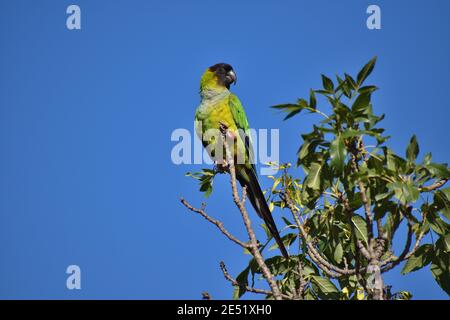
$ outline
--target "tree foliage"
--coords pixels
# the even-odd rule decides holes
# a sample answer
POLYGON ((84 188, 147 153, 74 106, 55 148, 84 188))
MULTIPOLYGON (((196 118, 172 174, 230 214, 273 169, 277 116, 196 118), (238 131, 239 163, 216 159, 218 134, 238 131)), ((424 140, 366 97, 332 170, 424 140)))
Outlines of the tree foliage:
MULTIPOLYGON (((376 58, 372 58, 360 71, 355 78, 346 73, 333 79, 322 74, 322 89, 310 90, 309 97, 299 99, 294 103, 281 104, 272 107, 286 113, 285 120, 297 120, 299 115, 306 113, 320 114, 324 119, 312 126, 310 131, 301 135, 302 139, 296 157, 296 166, 301 167, 305 174, 301 174, 289 164, 271 164, 280 168, 278 176, 270 177, 274 184, 267 194, 271 208, 281 208, 273 211, 275 215, 282 212, 285 225, 282 239, 291 252, 289 261, 277 255, 264 260, 284 295, 301 299, 410 299, 412 295, 408 292, 392 293, 389 285, 383 282, 383 274, 397 267, 402 268, 402 275, 428 267, 439 286, 450 295, 450 224, 450 188, 445 188, 445 183, 450 177, 450 170, 447 164, 433 162, 430 152, 421 157, 417 136, 412 137, 403 154, 398 154, 387 145, 388 139, 380 125, 385 115, 378 115, 373 112, 372 97, 379 88, 365 83, 376 65, 376 58), (394 242, 402 241, 400 253, 394 250, 394 242), (327 105, 326 109, 318 110, 319 103, 327 105)), ((241 285, 235 286, 234 298, 240 298, 261 274, 261 270, 252 258, 247 266, 235 279, 241 285)), ((271 250, 264 245, 260 251, 271 250)), ((203 190, 210 190, 208 186, 203 186, 203 190)))

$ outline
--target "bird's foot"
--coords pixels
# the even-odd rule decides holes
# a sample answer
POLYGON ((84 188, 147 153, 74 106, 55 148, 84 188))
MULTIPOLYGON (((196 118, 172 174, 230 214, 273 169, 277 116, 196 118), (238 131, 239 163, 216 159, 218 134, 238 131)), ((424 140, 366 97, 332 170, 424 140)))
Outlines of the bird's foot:
POLYGON ((216 171, 219 173, 225 173, 229 172, 229 165, 227 161, 225 160, 221 160, 220 162, 216 161, 215 165, 216 167, 216 171))
POLYGON ((221 122, 219 124, 219 128, 222 134, 226 134, 227 130, 228 132, 228 127, 225 123, 221 122))

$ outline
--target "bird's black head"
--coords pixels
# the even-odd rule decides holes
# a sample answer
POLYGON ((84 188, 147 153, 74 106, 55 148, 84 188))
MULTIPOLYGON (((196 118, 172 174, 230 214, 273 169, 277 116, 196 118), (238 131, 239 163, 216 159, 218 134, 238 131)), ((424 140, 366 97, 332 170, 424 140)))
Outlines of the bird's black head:
POLYGON ((231 84, 236 83, 237 79, 237 77, 231 65, 230 65, 226 63, 219 63, 209 67, 209 71, 213 72, 217 77, 218 84, 226 87, 229 89, 231 84))

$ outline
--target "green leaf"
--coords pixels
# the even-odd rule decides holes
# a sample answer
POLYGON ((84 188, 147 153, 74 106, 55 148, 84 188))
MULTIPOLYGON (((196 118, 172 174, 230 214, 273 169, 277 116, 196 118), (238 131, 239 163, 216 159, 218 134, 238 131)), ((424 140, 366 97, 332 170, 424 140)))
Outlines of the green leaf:
POLYGON ((377 58, 378 57, 374 57, 364 66, 358 74, 357 77, 357 83, 358 87, 360 87, 367 77, 370 75, 374 68, 377 58))
POLYGON ((245 287, 248 285, 248 277, 250 269, 250 266, 249 266, 241 272, 236 279, 236 280, 240 285, 235 287, 233 294, 233 299, 237 300, 238 299, 244 295, 246 291, 245 287))
POLYGON ((200 191, 203 192, 204 192, 205 197, 208 198, 211 194, 213 190, 212 185, 212 181, 208 180, 201 184, 200 191))
POLYGON ((299 107, 298 104, 294 104, 290 103, 291 104, 282 104, 271 106, 272 107, 270 108, 277 109, 285 111, 291 111, 297 109, 299 107))
POLYGON ((336 78, 339 84, 335 89, 335 92, 339 92, 339 90, 342 90, 343 94, 348 98, 351 98, 351 89, 349 83, 348 84, 347 80, 343 80, 338 76, 336 76, 336 78))
POLYGON ((355 81, 350 75, 346 74, 345 73, 345 78, 347 82, 347 84, 348 82, 353 90, 358 90, 357 85, 355 81))
POLYGON ((352 106, 352 112, 366 114, 367 109, 369 108, 370 102, 370 97, 371 99, 370 93, 364 93, 359 95, 358 96, 352 106))
POLYGON ((447 165, 448 164, 444 164, 430 163, 430 164, 425 166, 430 172, 434 177, 436 177, 444 179, 450 178, 450 171, 447 165))
POLYGON ((450 252, 450 233, 448 233, 446 234, 441 236, 437 242, 441 247, 443 251, 443 252, 448 253, 450 252))
POLYGON ((427 165, 431 163, 432 158, 432 154, 430 152, 428 153, 424 156, 423 164, 427 165))
POLYGON ((351 219, 355 228, 357 239, 362 240, 367 244, 368 242, 367 227, 366 222, 362 217, 358 215, 354 215, 351 219))
POLYGON ((298 159, 300 162, 306 157, 307 157, 310 151, 310 147, 312 144, 312 142, 310 141, 306 141, 301 147, 298 153, 298 159))
POLYGON ((396 210, 391 209, 391 211, 387 213, 386 218, 386 222, 384 226, 383 227, 383 231, 386 232, 389 239, 392 239, 394 234, 398 228, 400 223, 403 218, 400 215, 396 210))
MULTIPOLYGON (((285 246, 289 249, 289 248, 296 239, 297 238, 297 234, 293 233, 289 233, 287 234, 281 238, 282 241, 285 246)), ((279 247, 277 243, 274 243, 269 249, 269 251, 276 249, 279 247)))
POLYGON ((309 171, 304 184, 308 187, 314 190, 319 190, 321 185, 321 173, 323 165, 316 162, 313 162, 309 168, 309 171))
POLYGON ((266 237, 268 241, 272 239, 273 235, 272 237, 272 234, 269 229, 265 223, 262 223, 261 226, 265 232, 266 236, 266 237))
POLYGON ((407 148, 406 153, 406 157, 410 162, 414 162, 416 160, 417 156, 419 153, 419 147, 416 136, 414 135, 413 135, 407 148))
POLYGON ((376 202, 380 202, 382 200, 392 196, 393 195, 392 191, 389 191, 384 193, 378 194, 375 196, 375 200, 376 202))
POLYGON ((450 296, 450 265, 449 261, 450 259, 450 255, 445 254, 443 255, 438 255, 434 257, 431 266, 431 270, 432 274, 436 281, 445 292, 450 296))
POLYGON ((344 139, 356 137, 358 137, 364 134, 366 132, 361 130, 356 130, 351 128, 341 133, 341 137, 344 139))
POLYGON ((410 292, 406 291, 403 291, 396 293, 395 298, 395 300, 411 300, 413 296, 410 292))
POLYGON ((397 155, 390 149, 386 147, 383 147, 384 152, 386 160, 386 163, 387 169, 393 171, 394 173, 398 173, 403 174, 407 171, 407 164, 406 160, 402 158, 397 155))
POLYGON ((314 90, 315 93, 318 93, 325 96, 329 96, 327 95, 334 93, 326 90, 314 90))
POLYGON ((345 164, 345 160, 347 153, 342 136, 338 135, 335 140, 334 139, 330 146, 331 166, 335 168, 338 173, 342 173, 344 169, 345 164))
POLYGON ((339 242, 334 251, 334 259, 337 263, 341 263, 343 256, 343 249, 342 244, 343 243, 339 242))
POLYGON ((310 92, 310 100, 309 104, 311 108, 316 109, 317 101, 315 95, 314 90, 311 89, 310 92))
POLYGON ((287 260, 283 257, 279 256, 275 256, 265 260, 266 265, 267 265, 274 276, 277 276, 286 272, 289 268, 289 262, 291 261, 285 261, 287 260))
POLYGON ((325 294, 336 293, 340 292, 339 291, 333 283, 328 279, 323 277, 317 276, 312 276, 311 278, 314 283, 318 286, 319 290, 325 294))
POLYGON ((433 255, 433 245, 429 244, 425 244, 420 247, 417 250, 407 261, 402 271, 401 272, 403 275, 420 269, 431 263, 431 262, 433 255))
POLYGON ((323 88, 329 93, 334 93, 334 85, 331 79, 326 76, 322 74, 322 78, 323 88))
POLYGON ((186 176, 189 176, 197 180, 199 180, 200 187, 200 191, 205 193, 205 197, 209 197, 213 190, 213 184, 214 178, 217 173, 216 171, 209 169, 202 169, 202 171, 200 172, 191 173, 191 172, 186 173, 186 176))
POLYGON ((442 235, 449 233, 450 229, 448 224, 441 219, 437 213, 433 212, 429 212, 427 216, 429 224, 433 230, 434 231, 439 234, 442 235))
POLYGON ((446 198, 449 202, 450 200, 450 187, 446 187, 448 188, 441 189, 440 192, 444 195, 445 195, 446 198))
POLYGON ((299 104, 279 104, 281 105, 277 105, 270 107, 276 109, 281 110, 288 113, 286 117, 282 120, 286 120, 300 113, 305 107, 305 105, 299 104))
POLYGON ((434 202, 433 204, 435 209, 441 212, 446 218, 450 220, 450 188, 444 188, 446 189, 437 190, 434 194, 434 202))
POLYGON ((394 192, 395 197, 403 204, 405 204, 416 201, 418 198, 420 194, 419 189, 410 181, 403 182, 397 181, 398 182, 389 183, 386 185, 389 189, 389 190, 394 192))
POLYGON ((348 195, 348 197, 349 203, 353 211, 358 209, 363 205, 362 198, 361 194, 359 192, 355 193, 350 192, 348 195))
POLYGON ((290 229, 294 229, 298 227, 296 226, 290 221, 285 217, 283 216, 281 217, 284 222, 288 228, 289 227, 290 229))
POLYGON ((377 90, 379 89, 375 86, 371 85, 367 86, 365 86, 360 88, 358 91, 360 94, 367 93, 372 93, 377 90))

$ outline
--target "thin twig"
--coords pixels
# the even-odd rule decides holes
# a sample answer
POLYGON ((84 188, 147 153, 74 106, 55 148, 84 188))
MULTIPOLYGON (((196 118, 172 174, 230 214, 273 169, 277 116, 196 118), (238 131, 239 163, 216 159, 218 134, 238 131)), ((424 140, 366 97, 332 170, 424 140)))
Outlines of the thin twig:
MULTIPOLYGON (((272 291, 256 288, 240 283, 234 278, 230 275, 226 267, 225 263, 222 261, 220 263, 220 268, 226 280, 230 281, 233 286, 242 288, 246 291, 258 294, 270 295, 274 295, 272 291)), ((290 297, 286 295, 281 295, 285 298, 289 299, 290 297)))
POLYGON ((371 256, 369 252, 365 247, 362 242, 363 241, 356 241, 357 247, 363 256, 368 260, 372 259, 371 258, 371 256))
POLYGON ((208 221, 213 224, 229 239, 240 246, 244 248, 248 249, 252 246, 238 239, 225 229, 222 222, 218 220, 212 218, 205 212, 204 207, 204 206, 200 209, 195 208, 191 205, 184 199, 182 197, 181 202, 182 204, 191 211, 198 213, 208 221))
POLYGON ((202 299, 205 300, 212 300, 212 297, 211 296, 208 292, 204 291, 206 292, 202 292, 202 299))
POLYGON ((419 247, 420 243, 423 238, 425 234, 424 232, 421 232, 417 237, 414 245, 410 252, 409 250, 411 245, 412 239, 412 229, 410 225, 408 223, 408 234, 407 239, 404 250, 402 252, 398 257, 393 256, 386 260, 382 263, 383 268, 381 269, 382 273, 386 272, 392 269, 400 263, 408 259, 413 255, 414 255, 417 250, 419 247))
POLYGON ((419 190, 423 192, 427 192, 432 191, 441 187, 448 181, 448 178, 444 178, 446 179, 442 179, 428 186, 423 186, 419 187, 419 190))

